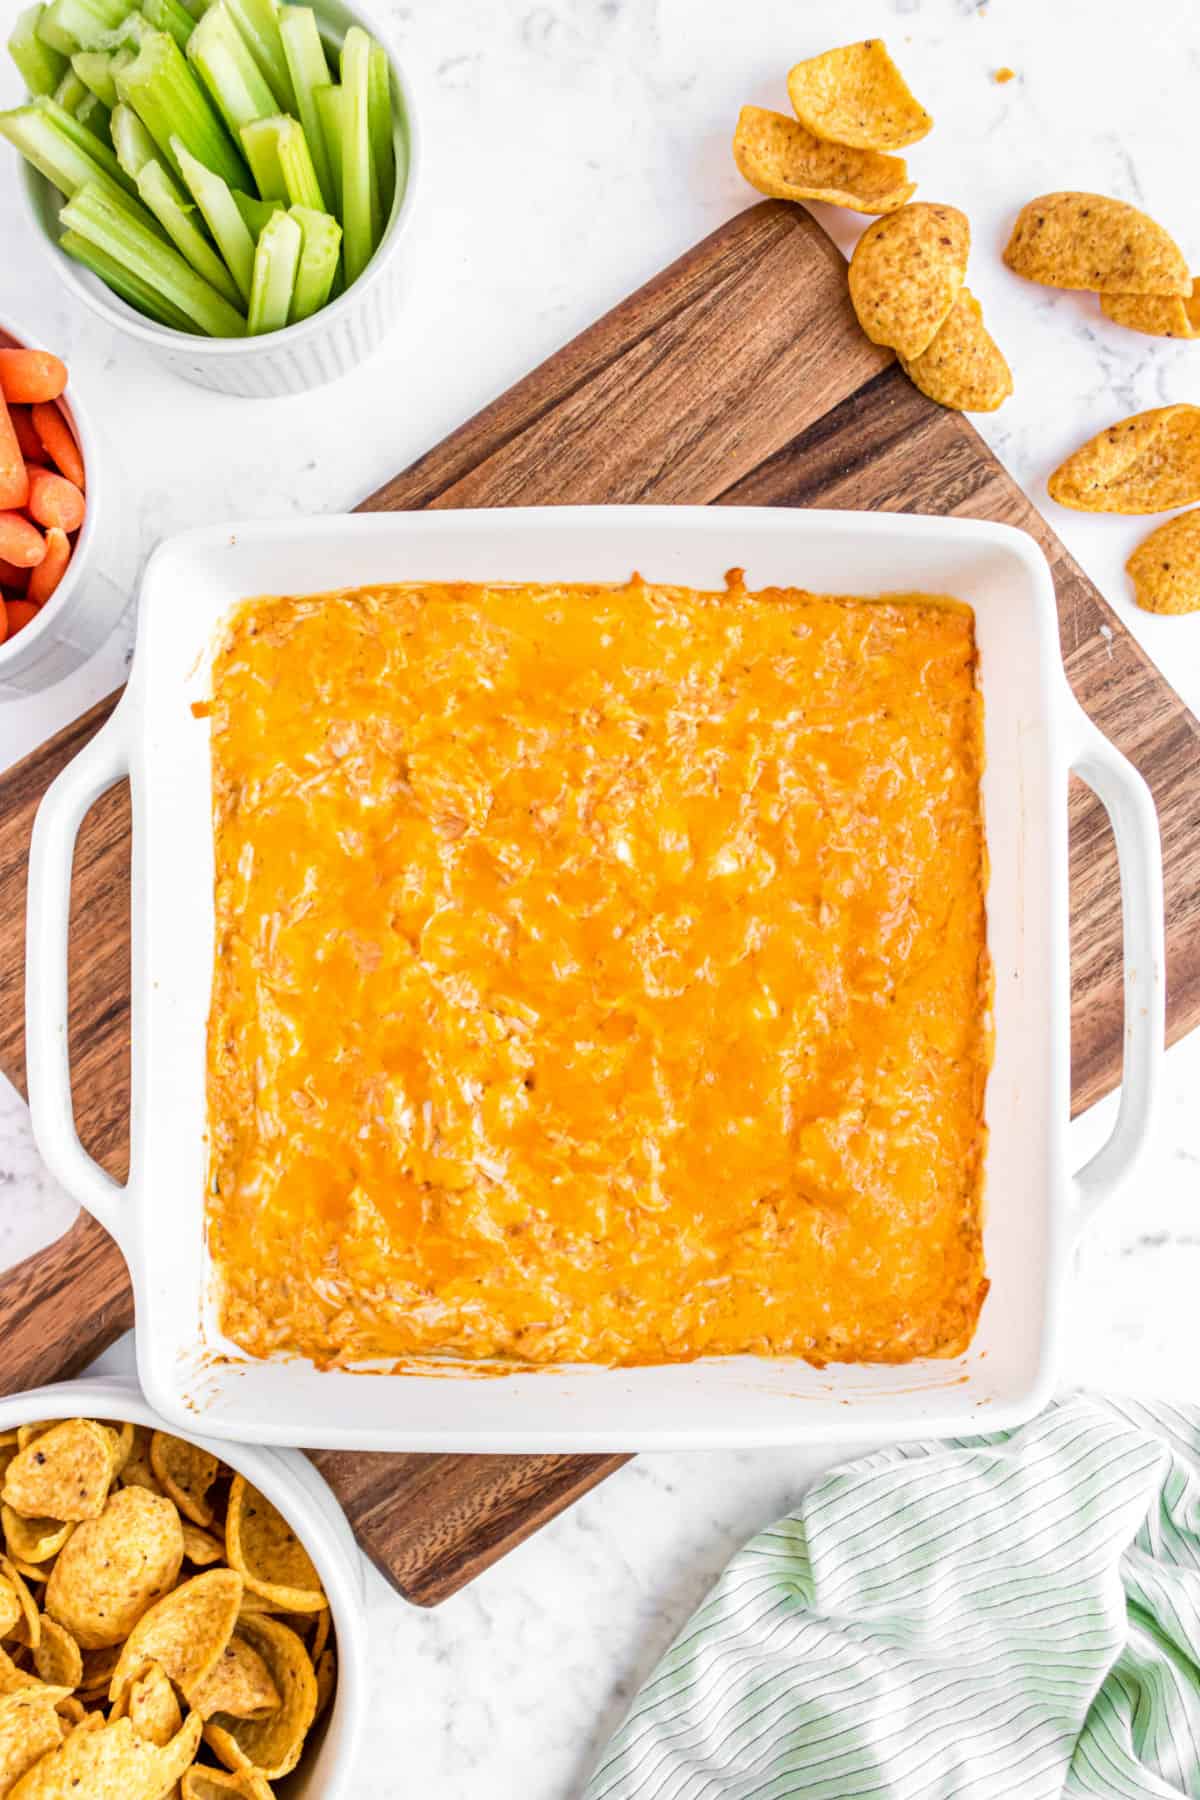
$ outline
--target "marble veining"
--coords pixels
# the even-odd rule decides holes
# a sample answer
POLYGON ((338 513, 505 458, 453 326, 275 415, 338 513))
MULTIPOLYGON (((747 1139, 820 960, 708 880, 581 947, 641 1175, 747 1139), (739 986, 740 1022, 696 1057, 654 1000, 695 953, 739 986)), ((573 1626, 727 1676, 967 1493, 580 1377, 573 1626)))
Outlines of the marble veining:
MULTIPOLYGON (((998 255, 1013 213, 1034 193, 1071 185, 1112 193, 1153 210, 1200 267, 1190 140, 1200 53, 1200 12, 1186 0, 1132 8, 1119 0, 660 0, 367 0, 391 31, 415 81, 427 137, 426 184, 414 241, 417 274, 408 310, 380 354, 339 385, 283 402, 233 401, 178 383, 70 301, 23 217, 7 149, 0 157, 0 311, 61 350, 117 455, 143 555, 171 530, 235 516, 289 517, 349 506, 752 197, 731 164, 727 143, 741 101, 784 108, 789 63, 834 43, 883 32, 938 124, 908 155, 923 196, 968 210, 975 235, 969 279, 1015 372, 1016 394, 982 431, 1191 706, 1200 708, 1200 619, 1149 619, 1132 608, 1122 566, 1146 522, 1066 514, 1045 499, 1044 476, 1068 450, 1115 417, 1170 400, 1200 401, 1200 345, 1152 342, 1109 325, 1093 298, 1030 287, 1005 271, 998 255)), ((394 1800, 418 1791, 441 1800, 567 1800, 643 1677, 738 1542, 791 1503, 834 1454, 813 1451, 642 1457, 445 1606, 429 1613, 409 1608, 369 1571, 371 1618, 378 1654, 377 1705, 355 1786, 362 1800, 394 1800)), ((1080 1246, 1064 1327, 1064 1378, 1183 1394, 1198 1363, 1200 1035, 1170 1051, 1157 1146, 1142 1175, 1080 1246)), ((61 1231, 73 1209, 40 1167, 21 1100, 0 1093, 0 1262, 10 1263, 61 1231)), ((128 630, 71 680, 38 699, 0 706, 0 766, 9 763, 119 682, 128 663, 128 630)), ((1072 1128, 1080 1162, 1112 1126, 1112 1099, 1072 1128)), ((822 220, 848 249, 861 222, 823 211, 822 220)), ((0 104, 16 102, 16 77, 3 67, 0 104)), ((20 0, 0 0, 4 37, 20 0)))

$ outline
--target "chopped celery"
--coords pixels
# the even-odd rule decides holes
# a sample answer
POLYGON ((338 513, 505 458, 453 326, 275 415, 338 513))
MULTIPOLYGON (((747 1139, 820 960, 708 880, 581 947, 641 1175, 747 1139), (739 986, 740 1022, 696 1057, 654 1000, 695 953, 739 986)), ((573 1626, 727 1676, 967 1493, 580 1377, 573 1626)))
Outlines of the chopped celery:
POLYGON ((323 85, 313 90, 313 98, 316 103, 326 155, 330 170, 333 209, 340 218, 343 212, 342 177, 343 145, 345 114, 345 93, 340 84, 333 83, 323 85))
POLYGON ((52 99, 60 106, 72 114, 87 92, 87 87, 72 66, 68 68, 53 93, 52 99))
POLYGON ((159 294, 183 311, 201 330, 214 337, 239 337, 245 335, 245 322, 240 313, 207 282, 180 255, 122 207, 112 205, 109 196, 95 184, 88 183, 63 209, 60 216, 62 223, 141 276, 159 294))
POLYGON ((38 24, 46 8, 38 3, 20 12, 8 41, 8 50, 31 95, 52 93, 66 71, 66 57, 38 36, 38 24))
POLYGON ((103 47, 104 36, 121 23, 131 9, 132 0, 50 0, 37 25, 37 33, 44 43, 68 56, 80 49, 103 47))
POLYGON ((275 96, 276 106, 271 110, 282 110, 295 114, 297 110, 297 99, 282 42, 276 0, 225 0, 241 35, 275 96))
POLYGON ((195 27, 188 45, 188 57, 198 70, 231 132, 236 136, 243 126, 274 114, 276 110, 274 96, 242 38, 224 0, 218 0, 195 27))
POLYGON ((233 305, 241 308, 241 295, 225 264, 190 216, 194 209, 180 202, 173 180, 166 174, 161 163, 156 159, 145 164, 138 178, 138 190, 143 202, 156 218, 176 247, 195 271, 233 305))
POLYGON ((279 30, 296 96, 298 116, 304 129, 326 208, 335 205, 337 191, 334 182, 316 95, 317 89, 330 84, 330 72, 313 11, 309 6, 287 5, 280 10, 279 30))
POLYGON ((105 51, 80 51, 71 58, 71 66, 74 73, 87 89, 111 110, 117 103, 115 81, 112 70, 112 54, 105 51))
POLYGON ((243 152, 248 162, 261 198, 278 200, 286 205, 288 199, 287 190, 279 157, 279 114, 255 122, 242 128, 239 138, 243 152))
POLYGON ((300 206, 292 206, 289 214, 301 228, 302 242, 288 322, 297 322, 320 310, 329 298, 338 265, 342 233, 337 221, 328 214, 300 206))
POLYGON ((148 162, 157 161, 164 167, 157 147, 137 115, 125 104, 119 102, 111 114, 111 131, 114 150, 122 168, 135 184, 142 169, 148 162))
POLYGON ((286 210, 280 201, 267 201, 236 191, 232 197, 251 236, 255 241, 270 218, 279 210, 286 210))
POLYGON ((85 91, 83 98, 73 110, 73 115, 79 124, 98 137, 103 144, 111 144, 110 111, 97 96, 89 91, 85 91))
POLYGON ((153 32, 142 41, 132 62, 117 72, 116 80, 119 97, 131 106, 175 168, 180 167, 170 144, 177 137, 188 151, 233 186, 245 186, 248 175, 243 162, 181 50, 169 34, 153 32))
POLYGON ((94 273, 125 301, 158 322, 177 330, 193 332, 194 328, 187 315, 164 299, 137 274, 73 231, 68 230, 59 238, 59 247, 94 273))
MULTIPOLYGON (((60 129, 56 114, 44 109, 54 105, 41 96, 27 106, 0 114, 0 136, 7 138, 32 165, 69 199, 84 185, 93 182, 104 188, 116 200, 129 200, 125 187, 118 185, 80 143, 60 129)), ((82 133, 84 139, 92 134, 82 133)))
POLYGON ((247 328, 250 335, 257 335, 281 329, 288 321, 302 241, 301 227, 287 212, 279 211, 267 222, 259 238, 256 249, 247 328))
POLYGON ((372 159, 379 201, 379 237, 390 218, 395 184, 395 163, 390 69, 386 53, 380 44, 372 41, 369 54, 368 89, 368 117, 372 159))
POLYGON ((345 93, 342 152, 342 215, 346 280, 348 287, 363 272, 376 247, 376 217, 378 202, 373 178, 369 120, 369 83, 370 37, 359 27, 353 26, 346 32, 341 59, 342 86, 345 93))
POLYGON ((186 48, 196 22, 181 0, 140 0, 140 10, 153 28, 169 32, 182 50, 186 48))
POLYGON ((30 105, 54 123, 60 134, 88 156, 112 181, 133 193, 136 186, 125 173, 110 145, 54 99, 39 97, 30 105))
POLYGON ((177 140, 174 149, 186 183, 232 276, 243 301, 250 300, 255 249, 255 241, 239 209, 238 199, 222 178, 214 174, 193 156, 177 140))

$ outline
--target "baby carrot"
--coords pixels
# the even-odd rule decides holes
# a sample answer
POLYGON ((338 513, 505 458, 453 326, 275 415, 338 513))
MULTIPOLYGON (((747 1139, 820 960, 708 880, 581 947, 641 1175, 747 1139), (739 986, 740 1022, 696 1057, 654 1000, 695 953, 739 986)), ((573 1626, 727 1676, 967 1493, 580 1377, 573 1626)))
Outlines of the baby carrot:
POLYGON ((44 558, 30 573, 28 581, 27 598, 36 605, 44 604, 56 589, 67 567, 71 553, 70 541, 61 529, 52 526, 46 533, 46 546, 44 558))
POLYGON ((0 558, 23 568, 33 568, 43 560, 46 548, 45 540, 35 526, 19 512, 0 511, 0 558))
POLYGON ((7 637, 10 638, 32 620, 40 609, 25 599, 7 599, 4 603, 7 620, 7 637))
POLYGON ((8 408, 12 425, 26 463, 42 463, 45 459, 45 450, 35 430, 29 406, 14 404, 8 408))
POLYGON ((22 595, 25 591, 29 570, 18 566, 0 557, 0 586, 10 594, 22 595))
POLYGON ((84 497, 74 482, 49 470, 36 467, 29 471, 28 480, 29 491, 27 509, 33 520, 45 527, 56 526, 66 532, 74 531, 82 525, 85 513, 84 497))
POLYGON ((8 402, 26 403, 43 402, 56 399, 64 392, 67 382, 66 365, 52 353, 31 349, 0 349, 0 392, 8 402))
POLYGON ((6 509, 23 507, 28 497, 29 483, 25 462, 7 406, 0 395, 0 508, 6 509))
POLYGON ((57 405, 53 401, 33 404, 31 411, 32 424, 40 444, 61 473, 82 491, 85 485, 84 467, 77 443, 57 405))

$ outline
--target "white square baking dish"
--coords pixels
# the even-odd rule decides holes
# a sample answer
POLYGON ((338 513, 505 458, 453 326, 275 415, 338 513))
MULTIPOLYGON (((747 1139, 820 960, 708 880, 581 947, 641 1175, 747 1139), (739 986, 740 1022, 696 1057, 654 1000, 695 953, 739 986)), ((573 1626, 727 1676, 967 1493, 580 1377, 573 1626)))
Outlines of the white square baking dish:
POLYGON ((204 528, 165 542, 145 572, 136 658, 127 692, 110 722, 46 794, 31 849, 28 934, 28 1073, 35 1134, 50 1169, 118 1239, 136 1292, 138 1366, 149 1403, 183 1430, 263 1442, 381 1450, 590 1451, 893 1439, 1009 1427, 1039 1410, 1051 1391, 1068 1254, 1079 1226, 1132 1168, 1148 1129, 1163 1035, 1162 881, 1157 822, 1145 784, 1078 709, 1062 674, 1052 576, 1030 537, 1000 524, 882 514, 646 507, 383 514, 204 528), (730 566, 744 566, 749 587, 776 584, 868 596, 916 590, 954 595, 975 609, 985 713, 989 944, 996 971, 995 1062, 987 1088, 986 1257, 991 1286, 974 1343, 963 1357, 894 1367, 810 1366, 800 1361, 739 1358, 627 1370, 569 1367, 474 1380, 403 1373, 320 1372, 302 1361, 254 1362, 216 1332, 204 1244, 205 1046, 213 934, 209 725, 190 708, 209 694, 210 658, 227 610, 246 596, 416 580, 624 581, 636 569, 652 580, 714 588, 730 566), (66 1043, 67 923, 71 852, 79 821, 98 793, 129 772, 133 802, 131 1176, 122 1189, 82 1152, 71 1115, 66 1043), (1070 1052, 1066 801, 1072 769, 1096 787, 1113 817, 1121 860, 1126 952, 1126 1062, 1123 1106, 1112 1140, 1075 1176, 1066 1165, 1070 1052))

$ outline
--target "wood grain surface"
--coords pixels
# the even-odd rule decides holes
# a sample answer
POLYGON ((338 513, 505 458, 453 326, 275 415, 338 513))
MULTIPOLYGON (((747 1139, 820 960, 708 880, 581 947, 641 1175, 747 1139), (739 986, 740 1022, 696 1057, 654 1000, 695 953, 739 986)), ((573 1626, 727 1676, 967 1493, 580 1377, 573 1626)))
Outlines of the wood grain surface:
MULTIPOLYGON (((1162 820, 1168 904, 1168 1014, 1172 1038, 1200 1021, 1200 728, 967 422, 932 405, 910 386, 889 355, 861 337, 847 302, 842 256, 802 210, 767 201, 731 221, 369 499, 368 510, 600 502, 681 502, 897 510, 1001 519, 1030 529, 1045 548, 1055 573, 1066 669, 1081 703, 1150 780, 1162 820)), ((450 1595, 625 1461, 622 1457, 386 1456, 315 1452, 367 1552, 406 1597, 428 1605, 450 1595)), ((94 808, 80 836, 73 883, 71 1053, 77 1117, 85 1144, 117 1176, 125 1174, 128 1097, 128 799, 116 788, 94 808)), ((119 1251, 86 1216, 57 1243, 0 1278, 0 1389, 11 1391, 76 1371, 132 1323, 129 1289, 119 1251)), ((1104 812, 1081 785, 1071 791, 1074 1106, 1087 1106, 1119 1080, 1122 993, 1118 872, 1104 812)), ((6 951, 0 975, 0 1069, 23 1086, 23 926, 26 859, 33 812, 48 782, 108 716, 110 699, 0 778, 0 919, 6 951)))

